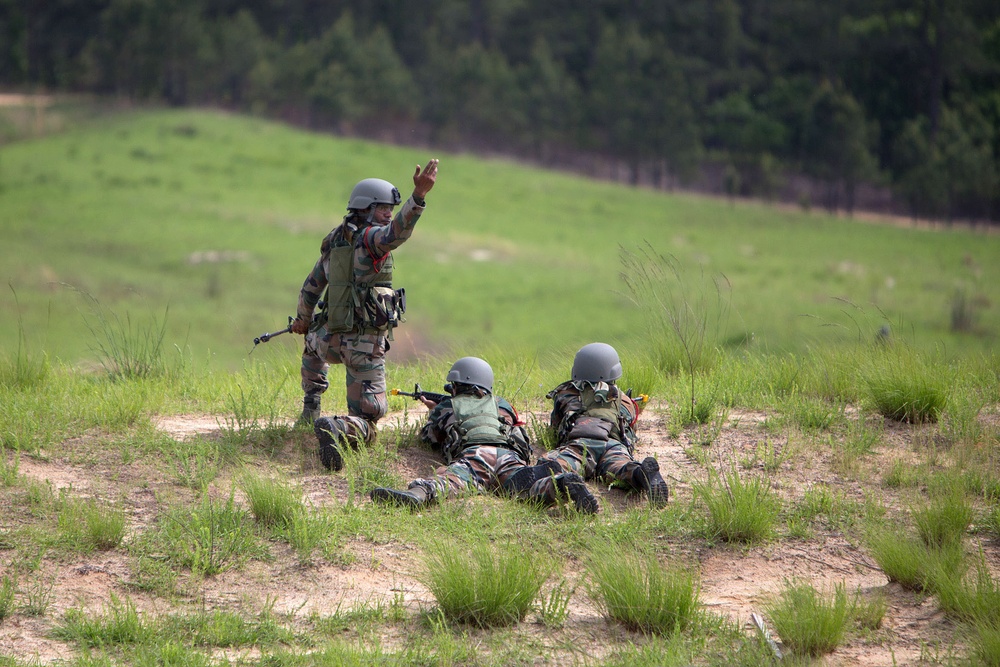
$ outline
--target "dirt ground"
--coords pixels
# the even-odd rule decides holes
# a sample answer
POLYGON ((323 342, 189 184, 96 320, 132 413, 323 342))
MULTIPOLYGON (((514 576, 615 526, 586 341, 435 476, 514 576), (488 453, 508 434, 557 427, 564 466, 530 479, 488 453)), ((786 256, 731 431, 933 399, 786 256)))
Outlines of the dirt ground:
MULTIPOLYGON (((701 600, 706 609, 748 625, 751 612, 762 612, 762 601, 792 580, 809 582, 823 592, 843 583, 849 591, 884 594, 889 604, 882 628, 863 639, 853 638, 817 664, 881 666, 937 663, 964 650, 958 628, 937 609, 936 600, 891 584, 867 553, 838 533, 817 531, 808 539, 783 539, 748 549, 720 545, 691 547, 701 567, 701 600)), ((375 544, 359 539, 348 545, 354 556, 352 563, 300 566, 286 544, 272 545, 276 557, 270 562, 252 562, 237 571, 228 571, 202 583, 198 593, 208 608, 237 608, 251 600, 272 600, 276 612, 304 615, 336 613, 357 604, 388 603, 401 598, 409 610, 434 607, 431 595, 414 577, 416 562, 400 543, 375 544)), ((94 613, 102 612, 112 594, 132 599, 141 611, 170 612, 169 602, 125 587, 130 577, 128 558, 119 550, 107 553, 97 552, 57 564, 45 560, 41 572, 54 583, 49 613, 39 618, 16 614, 0 622, 0 654, 45 664, 74 658, 74 646, 51 638, 51 630, 67 609, 82 607, 94 613)), ((20 474, 86 495, 88 488, 104 488, 113 477, 125 492, 133 531, 149 523, 155 515, 158 493, 172 482, 143 478, 149 471, 127 467, 116 469, 115 462, 73 463, 73 457, 53 455, 46 460, 20 457, 20 474)), ((824 483, 849 499, 862 500, 866 492, 880 494, 879 479, 858 480, 841 474, 830 446, 797 449, 794 457, 770 477, 775 488, 786 499, 801 498, 804 488, 824 483)), ((705 477, 705 466, 692 459, 690 437, 670 438, 663 413, 648 408, 639 420, 640 456, 656 455, 671 489, 671 503, 689 503, 693 482, 705 477)), ((622 641, 622 631, 605 620, 582 591, 574 594, 564 630, 567 645, 582 646, 589 655, 599 656, 606 645, 622 641)), ((733 411, 709 450, 717 468, 753 454, 768 435, 762 430, 765 414, 733 411)), ((885 470, 894 458, 916 457, 914 442, 927 441, 930 427, 888 425, 874 459, 864 459, 865 470, 885 470)), ((332 507, 344 503, 348 489, 343 479, 317 468, 298 475, 311 502, 332 507)), ((219 419, 211 416, 191 415, 160 419, 157 427, 179 441, 220 431, 219 419)), ((403 452, 400 474, 406 479, 429 474, 438 463, 434 453, 416 448, 403 452)), ((612 516, 642 499, 590 483, 601 502, 601 514, 612 516)), ((1000 560, 997 543, 977 536, 973 548, 981 547, 995 571, 1000 560)), ((426 412, 421 408, 406 412, 406 420, 421 422, 426 412)), ((401 413, 386 418, 393 424, 405 419, 401 413)))

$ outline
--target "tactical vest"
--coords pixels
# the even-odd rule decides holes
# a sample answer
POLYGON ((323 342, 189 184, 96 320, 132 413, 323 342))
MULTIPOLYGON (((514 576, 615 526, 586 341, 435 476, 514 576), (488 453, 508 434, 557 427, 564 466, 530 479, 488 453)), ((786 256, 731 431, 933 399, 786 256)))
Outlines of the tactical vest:
POLYGON ((344 333, 354 331, 368 333, 388 331, 391 339, 391 330, 403 320, 402 316, 405 311, 405 290, 392 290, 392 278, 393 260, 390 254, 377 272, 377 279, 373 283, 361 285, 355 281, 354 268, 354 257, 355 249, 353 244, 329 248, 328 284, 326 301, 327 315, 327 332, 332 333, 344 333))
POLYGON ((487 395, 481 398, 473 395, 461 394, 451 398, 451 404, 455 417, 455 426, 461 439, 463 448, 470 445, 479 444, 506 446, 507 442, 506 429, 499 419, 499 414, 496 402, 492 395, 487 395))
POLYGON ((581 407, 564 415, 558 429, 557 436, 561 442, 582 438, 606 442, 612 439, 622 443, 631 453, 633 445, 623 425, 621 396, 616 387, 614 397, 606 401, 597 395, 593 386, 589 383, 582 383, 582 388, 575 383, 579 390, 579 399, 581 407))

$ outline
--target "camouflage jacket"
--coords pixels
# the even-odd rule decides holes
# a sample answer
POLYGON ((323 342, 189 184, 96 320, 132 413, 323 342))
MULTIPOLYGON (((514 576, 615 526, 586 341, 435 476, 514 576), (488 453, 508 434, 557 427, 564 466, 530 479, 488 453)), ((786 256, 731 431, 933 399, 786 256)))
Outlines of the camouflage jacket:
POLYGON ((402 206, 389 225, 368 225, 349 215, 325 237, 322 243, 320 256, 301 288, 297 310, 297 318, 310 322, 314 310, 329 282, 329 248, 351 245, 355 247, 353 265, 355 283, 359 285, 370 285, 378 279, 378 272, 390 257, 390 252, 408 240, 425 207, 417 204, 412 195, 402 206))
POLYGON ((550 424, 556 432, 558 444, 581 438, 603 441, 616 440, 632 451, 636 440, 635 427, 639 412, 638 405, 615 385, 602 382, 594 384, 582 381, 566 381, 545 395, 553 400, 553 407, 550 417, 550 424), (592 403, 589 407, 585 405, 585 401, 592 403))
MULTIPOLYGON (((455 415, 450 398, 446 398, 435 406, 428 415, 428 420, 420 432, 421 440, 444 454, 445 460, 448 464, 460 457, 463 449, 477 445, 477 443, 465 442, 458 431, 455 415)), ((497 405, 500 424, 507 438, 507 448, 519 454, 527 464, 530 460, 531 450, 524 424, 511 404, 501 397, 494 397, 497 405)))

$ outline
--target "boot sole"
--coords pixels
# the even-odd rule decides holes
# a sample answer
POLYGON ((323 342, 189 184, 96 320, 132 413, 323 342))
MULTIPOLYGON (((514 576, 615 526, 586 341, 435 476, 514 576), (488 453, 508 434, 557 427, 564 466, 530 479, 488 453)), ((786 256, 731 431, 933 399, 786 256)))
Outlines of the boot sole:
POLYGON ((669 495, 669 489, 659 472, 659 468, 658 461, 652 457, 648 457, 641 462, 640 467, 646 476, 648 488, 647 493, 650 504, 657 507, 661 507, 667 504, 669 495))
POLYGON ((333 436, 331 431, 318 426, 313 429, 319 441, 319 453, 321 461, 325 468, 332 471, 340 471, 343 467, 343 458, 336 446, 336 441, 333 436))
POLYGON ((599 504, 590 492, 582 478, 578 475, 574 473, 568 473, 562 478, 557 480, 557 489, 562 493, 567 494, 572 501, 579 512, 587 514, 596 514, 599 508, 599 504))

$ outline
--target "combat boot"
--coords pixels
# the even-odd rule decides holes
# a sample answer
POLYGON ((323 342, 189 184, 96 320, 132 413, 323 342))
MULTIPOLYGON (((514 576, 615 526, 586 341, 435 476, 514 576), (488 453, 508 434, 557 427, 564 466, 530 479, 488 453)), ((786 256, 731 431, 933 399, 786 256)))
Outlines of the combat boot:
POLYGON ((520 495, 528 491, 536 481, 554 475, 559 475, 564 471, 558 462, 554 460, 540 459, 535 466, 525 466, 506 479, 503 484, 503 490, 512 495, 520 495))
POLYGON ((392 504, 416 508, 428 502, 429 500, 426 489, 419 486, 409 488, 405 491, 382 487, 376 487, 370 493, 370 497, 373 502, 392 504))
POLYGON ((295 423, 295 427, 302 427, 313 426, 315 421, 320 417, 321 411, 321 394, 317 393, 306 393, 303 399, 303 410, 299 418, 295 423))
POLYGON ((315 420, 313 427, 319 443, 319 455, 322 463, 328 470, 335 471, 341 470, 343 466, 343 458, 338 448, 344 441, 344 427, 342 421, 327 417, 322 417, 315 420))
POLYGON ((557 490, 561 496, 568 496, 573 502, 577 510, 582 513, 589 514, 597 513, 599 506, 597 501, 590 492, 583 479, 576 473, 569 472, 557 476, 555 480, 557 490))
POLYGON ((661 507, 667 504, 669 492, 667 484, 660 474, 657 460, 652 457, 647 457, 632 470, 632 482, 634 487, 646 493, 652 507, 661 507))

